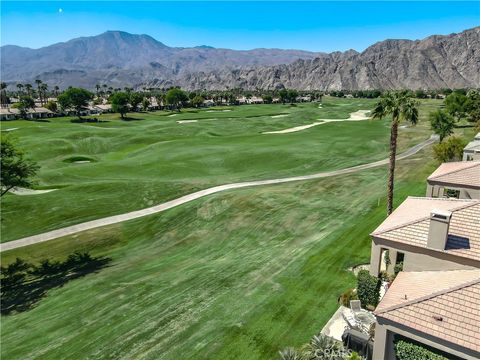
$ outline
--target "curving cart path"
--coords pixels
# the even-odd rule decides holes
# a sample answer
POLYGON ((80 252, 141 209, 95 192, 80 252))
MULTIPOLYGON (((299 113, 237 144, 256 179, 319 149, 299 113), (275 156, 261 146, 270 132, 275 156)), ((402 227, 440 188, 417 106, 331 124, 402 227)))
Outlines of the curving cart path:
MULTIPOLYGON (((79 232, 122 222, 165 211, 169 209, 192 201, 208 195, 228 190, 256 186, 277 184, 290 182, 323 178, 352 173, 388 164, 389 158, 374 162, 337 170, 301 176, 264 180, 251 181, 234 183, 216 186, 189 194, 163 203, 155 206, 118 215, 111 216, 74 225, 43 233, 7 242, 0 244, 0 252, 14 249, 74 234, 79 232)), ((429 139, 418 144, 401 154, 397 156, 397 161, 406 158, 415 154, 425 147, 428 146, 437 140, 436 136, 432 135, 429 139)))

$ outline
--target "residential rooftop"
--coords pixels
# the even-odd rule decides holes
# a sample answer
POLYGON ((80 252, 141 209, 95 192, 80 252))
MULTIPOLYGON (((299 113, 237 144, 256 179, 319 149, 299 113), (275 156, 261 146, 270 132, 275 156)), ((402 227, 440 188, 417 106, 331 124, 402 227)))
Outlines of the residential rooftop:
POLYGON ((480 270, 455 270, 447 271, 400 272, 375 311, 375 315, 429 335, 442 339, 454 344, 476 351, 480 351, 480 333, 477 328, 480 321, 480 270))
POLYGON ((459 185, 472 188, 480 188, 480 161, 463 161, 459 162, 442 163, 426 180, 430 183, 444 184, 451 185, 459 185))
POLYGON ((475 137, 473 141, 469 142, 465 148, 464 147, 464 152, 465 150, 468 152, 480 152, 480 133, 478 133, 475 137))
POLYGON ((432 212, 451 212, 451 217, 449 223, 446 245, 443 250, 430 249, 436 251, 444 252, 453 255, 480 261, 480 200, 408 197, 371 235, 375 237, 423 248, 427 248, 428 237, 429 235, 430 219, 432 212))

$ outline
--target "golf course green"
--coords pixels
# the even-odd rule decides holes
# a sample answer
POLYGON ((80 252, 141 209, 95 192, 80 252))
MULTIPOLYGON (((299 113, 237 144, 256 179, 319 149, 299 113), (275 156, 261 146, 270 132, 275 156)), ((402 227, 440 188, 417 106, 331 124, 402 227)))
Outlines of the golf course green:
MULTIPOLYGON (((283 347, 301 345, 321 329, 338 307, 337 296, 354 285, 355 279, 348 267, 369 261, 370 245, 369 233, 385 218, 386 165, 352 174, 321 179, 227 191, 192 201, 164 212, 1 253, 3 267, 19 258, 35 263, 45 259, 64 260, 75 250, 109 258, 108 266, 49 291, 29 310, 2 316, 1 327, 2 342, 1 356, 6 359, 83 359, 273 359, 283 347)), ((120 121, 118 114, 101 115, 98 123, 72 123, 70 118, 53 118, 48 122, 14 121, 2 124, 2 129, 19 128, 11 132, 25 152, 40 165, 36 189, 57 189, 37 195, 7 195, 2 198, 2 242, 9 241, 90 220, 144 208, 208 187, 233 182, 312 174, 372 162, 388 157, 389 137, 389 119, 333 122, 286 134, 261 134, 314 123, 321 119, 347 119, 352 112, 372 109, 375 100, 325 98, 320 109, 318 103, 257 105, 170 112, 131 113, 128 121, 120 121)), ((395 205, 410 195, 424 196, 426 178, 438 164, 433 159, 430 146, 397 163, 395 205)), ((420 109, 420 123, 415 127, 400 127, 399 153, 429 138, 428 112, 441 106, 439 100, 423 100, 420 109)))

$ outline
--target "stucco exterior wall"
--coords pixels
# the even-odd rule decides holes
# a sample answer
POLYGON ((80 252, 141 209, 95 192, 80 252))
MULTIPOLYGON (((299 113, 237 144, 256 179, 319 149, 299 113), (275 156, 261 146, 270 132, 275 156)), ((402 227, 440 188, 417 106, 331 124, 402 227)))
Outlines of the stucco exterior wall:
POLYGON ((457 256, 443 252, 426 248, 422 248, 390 241, 374 237, 372 241, 370 272, 373 276, 379 276, 382 253, 382 249, 388 249, 390 253, 390 257, 392 264, 387 270, 389 274, 393 273, 393 269, 396 257, 399 251, 404 254, 403 271, 453 270, 459 270, 480 268, 480 261, 457 256))
POLYGON ((480 199, 480 189, 475 189, 458 186, 440 184, 432 182, 428 182, 427 184, 426 197, 442 198, 444 195, 444 190, 447 189, 456 190, 460 191, 459 199, 480 199))

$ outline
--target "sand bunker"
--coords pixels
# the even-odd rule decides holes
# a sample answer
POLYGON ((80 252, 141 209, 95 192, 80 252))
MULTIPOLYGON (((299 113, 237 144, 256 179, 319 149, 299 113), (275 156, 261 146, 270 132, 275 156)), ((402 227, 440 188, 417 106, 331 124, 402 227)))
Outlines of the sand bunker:
POLYGON ((8 128, 10 129, 6 129, 0 130, 3 132, 8 132, 13 131, 19 129, 17 128, 8 128))
POLYGON ((286 117, 290 114, 279 114, 281 115, 276 115, 270 117, 272 118, 279 118, 286 117))
POLYGON ((81 160, 79 161, 74 161, 72 162, 76 164, 91 163, 91 161, 89 160, 81 160))
POLYGON ((53 189, 37 190, 24 188, 18 187, 14 189, 11 189, 9 192, 13 194, 22 196, 29 195, 36 195, 48 193, 54 191, 58 189, 53 189))
POLYGON ((167 115, 167 117, 170 117, 177 116, 177 114, 170 114, 172 115, 167 115))
POLYGON ((226 109, 222 110, 208 110, 205 112, 229 112, 233 110, 230 109, 226 109))
MULTIPOLYGON (((199 121, 197 120, 181 120, 177 121, 178 124, 191 123, 195 123, 199 121)), ((207 118, 206 120, 208 120, 207 118)))
POLYGON ((319 119, 317 120, 327 122, 344 121, 356 121, 367 120, 371 118, 366 115, 371 112, 369 111, 371 110, 358 110, 358 111, 350 113, 350 117, 346 119, 319 119))
POLYGON ((358 110, 358 111, 350 113, 350 117, 346 119, 318 119, 318 122, 306 125, 299 126, 282 130, 277 131, 263 132, 263 134, 282 134, 295 132, 303 130, 319 125, 325 124, 331 122, 354 121, 358 121, 371 119, 367 115, 371 110, 358 110))

